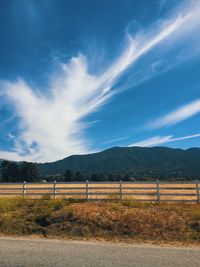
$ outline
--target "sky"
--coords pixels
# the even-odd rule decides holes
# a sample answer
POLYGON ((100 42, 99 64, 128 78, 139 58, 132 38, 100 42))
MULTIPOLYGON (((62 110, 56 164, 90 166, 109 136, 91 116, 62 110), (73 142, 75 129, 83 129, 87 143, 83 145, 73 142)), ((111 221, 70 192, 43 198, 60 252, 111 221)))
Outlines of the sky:
POLYGON ((52 162, 76 154, 85 154, 97 152, 115 146, 163 146, 186 149, 200 146, 200 0, 100 0, 39 0, 1 0, 0 5, 0 159, 23 160, 37 162, 52 162))

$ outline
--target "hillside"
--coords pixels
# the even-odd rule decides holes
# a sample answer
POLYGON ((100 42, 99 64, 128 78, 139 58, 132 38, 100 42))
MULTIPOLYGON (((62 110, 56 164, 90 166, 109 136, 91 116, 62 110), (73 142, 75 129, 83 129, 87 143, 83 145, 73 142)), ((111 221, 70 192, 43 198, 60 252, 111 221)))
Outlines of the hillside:
POLYGON ((111 173, 115 172, 120 173, 125 173, 129 172, 133 173, 133 176, 137 178, 143 177, 168 178, 183 178, 194 179, 200 178, 200 148, 191 148, 187 150, 167 148, 165 147, 155 147, 151 148, 143 147, 114 147, 101 152, 87 155, 78 155, 70 156, 58 161, 49 163, 37 164, 38 170, 41 175, 64 173, 66 169, 70 169, 73 171, 79 171, 85 174, 90 175, 94 173, 111 173))

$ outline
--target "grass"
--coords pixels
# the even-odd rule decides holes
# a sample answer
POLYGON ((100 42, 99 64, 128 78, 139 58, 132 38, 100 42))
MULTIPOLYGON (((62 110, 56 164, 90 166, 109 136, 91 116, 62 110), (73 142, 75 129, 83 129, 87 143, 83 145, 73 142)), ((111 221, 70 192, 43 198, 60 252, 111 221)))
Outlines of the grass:
POLYGON ((108 202, 81 202, 77 203, 72 200, 58 199, 50 200, 31 200, 18 198, 12 199, 0 199, 0 234, 13 235, 31 235, 35 234, 47 237, 58 237, 75 238, 88 238, 120 239, 132 241, 139 239, 145 241, 168 241, 191 242, 196 242, 200 244, 200 204, 164 204, 142 203, 133 202, 129 200, 121 202, 116 202, 112 201, 108 202))
MULTIPOLYGON (((160 184, 160 193, 171 194, 186 194, 185 196, 161 196, 161 200, 167 200, 171 199, 178 200, 197 200, 196 191, 196 185, 192 182, 183 184, 176 183, 160 184), (179 190, 180 187, 185 190, 179 190), (195 194, 193 196, 187 194, 195 194), (164 189, 168 187, 171 189, 164 189)), ((123 199, 128 198, 137 201, 137 199, 149 199, 155 201, 157 198, 156 183, 133 183, 123 182, 123 193, 144 193, 144 196, 136 195, 132 196, 128 195, 123 195, 123 199), (147 187, 149 189, 144 189, 147 187), (137 188, 141 188, 138 190, 137 188)), ((113 201, 120 200, 119 191, 119 183, 89 183, 89 192, 95 194, 88 197, 91 199, 100 199, 107 198, 113 201), (98 193, 105 193, 108 195, 102 195, 98 193)), ((76 198, 83 198, 86 196, 78 196, 79 193, 86 193, 85 183, 81 183, 69 184, 68 183, 62 184, 62 183, 57 185, 57 193, 62 195, 58 195, 57 198, 75 198, 75 195, 64 195, 67 193, 69 194, 70 192, 77 193, 76 198), (68 189, 73 186, 76 189, 68 189)), ((52 182, 51 184, 27 183, 26 186, 26 193, 38 193, 36 194, 45 193, 52 194, 53 192, 54 185, 52 182), (41 188, 47 188, 42 190, 41 188)), ((0 182, 0 198, 5 197, 1 193, 13 193, 13 197, 15 193, 22 194, 23 188, 23 184, 20 185, 15 183, 11 184, 1 184, 0 182), (15 188, 15 190, 12 189, 15 188)), ((34 198, 45 198, 41 196, 42 195, 32 196, 30 195, 25 197, 34 198)), ((44 197, 49 199, 49 195, 44 197)), ((10 198, 9 194, 6 198, 10 198)))

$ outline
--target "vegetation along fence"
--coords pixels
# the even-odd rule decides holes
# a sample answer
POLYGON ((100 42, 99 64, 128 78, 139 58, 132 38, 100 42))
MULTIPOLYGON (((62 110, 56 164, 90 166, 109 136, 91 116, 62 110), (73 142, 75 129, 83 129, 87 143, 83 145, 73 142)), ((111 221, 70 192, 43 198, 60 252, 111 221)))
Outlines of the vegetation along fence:
POLYGON ((55 181, 54 183, 0 183, 0 197, 10 197, 21 196, 25 198, 71 198, 75 199, 98 200, 123 200, 130 199, 134 201, 165 202, 195 202, 200 203, 200 181, 188 182, 165 182, 161 181, 151 182, 102 182, 77 182, 59 183, 55 181))

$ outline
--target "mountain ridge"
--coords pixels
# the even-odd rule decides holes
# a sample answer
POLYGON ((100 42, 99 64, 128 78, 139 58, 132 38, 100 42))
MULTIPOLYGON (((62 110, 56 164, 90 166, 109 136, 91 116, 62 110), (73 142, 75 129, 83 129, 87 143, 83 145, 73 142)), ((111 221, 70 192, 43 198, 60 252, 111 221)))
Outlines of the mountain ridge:
MULTIPOLYGON (((132 147, 114 147, 98 152, 82 155, 72 155, 60 160, 53 162, 39 163, 35 163, 36 170, 38 179, 53 177, 64 177, 65 172, 70 170, 73 174, 80 173, 82 178, 80 179, 99 179, 103 180, 118 179, 117 177, 122 177, 122 179, 132 179, 145 180, 149 179, 178 180, 176 179, 185 180, 193 180, 200 179, 200 148, 194 147, 186 149, 163 147, 142 147, 136 146, 132 147), (93 178, 97 176, 101 178, 93 178)), ((20 166, 22 162, 11 161, 20 166)), ((0 159, 0 166, 4 160, 0 159)))
POLYGON ((133 147, 115 147, 109 148, 100 152, 96 152, 91 154, 79 155, 72 155, 63 159, 54 162, 44 163, 37 163, 38 170, 41 175, 53 175, 59 173, 64 174, 65 170, 69 169, 73 171, 78 171, 90 175, 94 173, 111 173, 116 172, 123 173, 132 172, 136 177, 138 172, 142 175, 153 174, 159 176, 163 173, 163 177, 167 176, 168 177, 176 175, 187 177, 193 176, 200 177, 200 148, 195 147, 187 149, 177 149, 166 147, 141 147, 135 146, 133 147))

